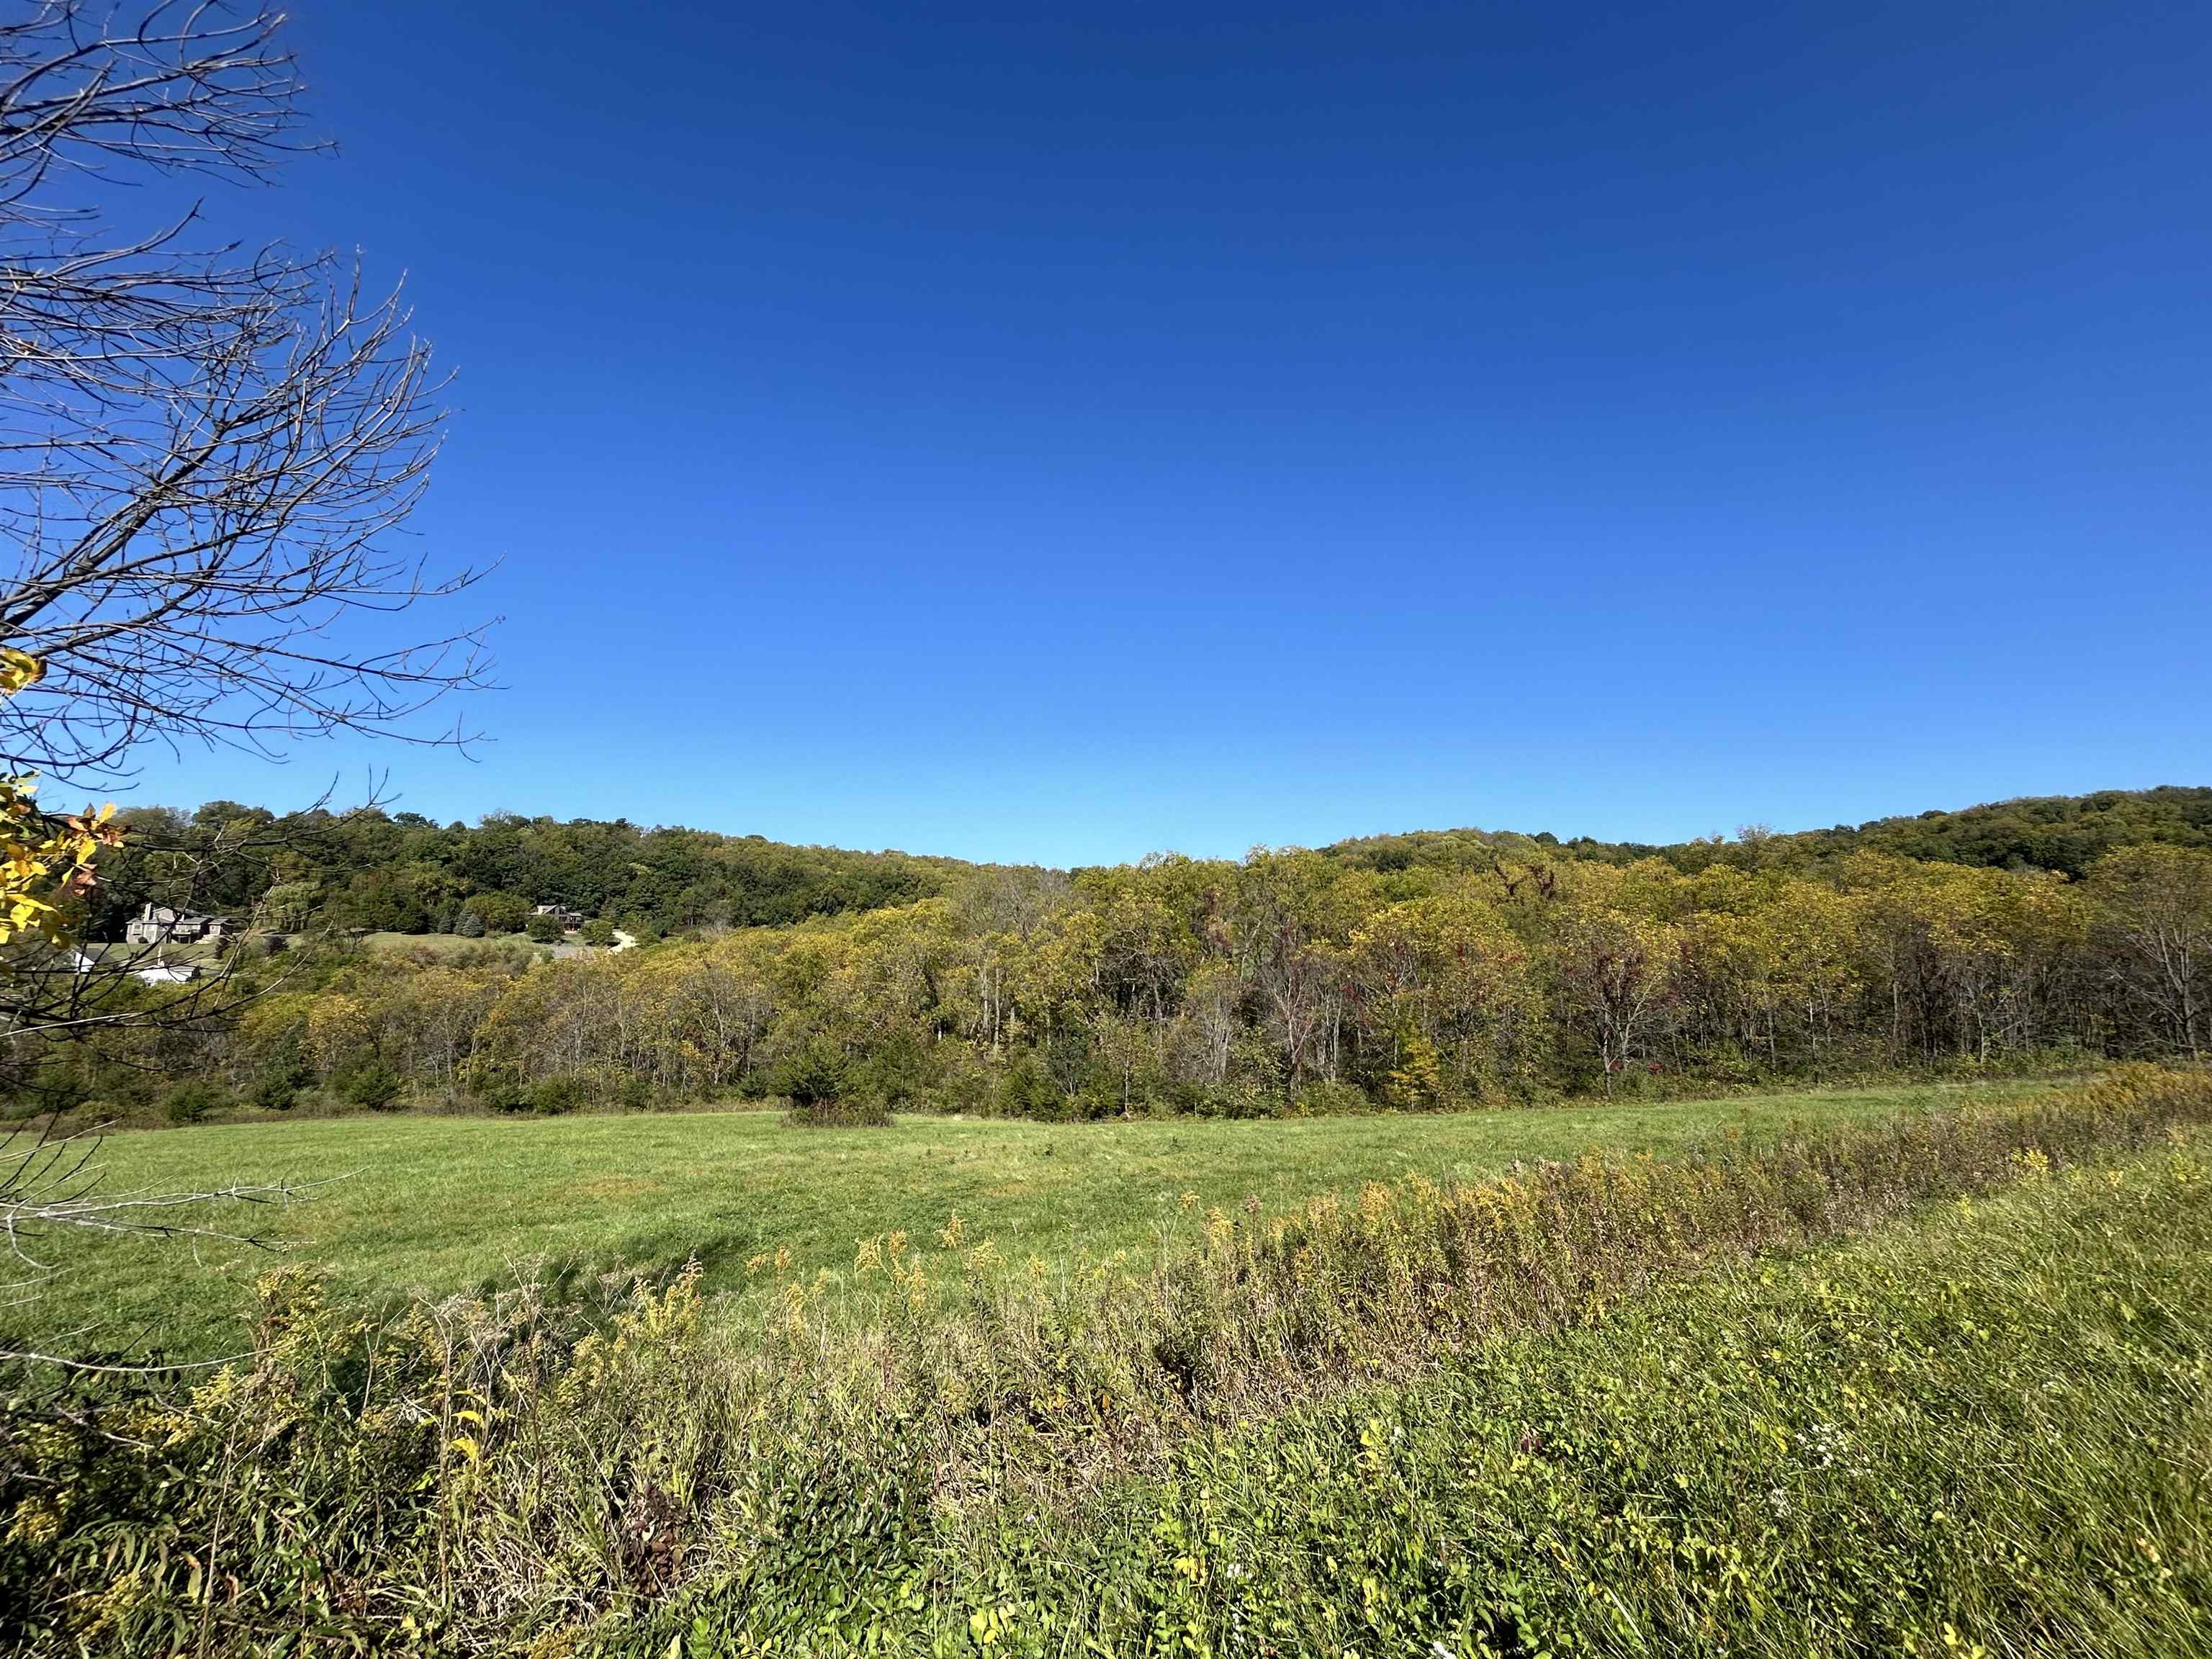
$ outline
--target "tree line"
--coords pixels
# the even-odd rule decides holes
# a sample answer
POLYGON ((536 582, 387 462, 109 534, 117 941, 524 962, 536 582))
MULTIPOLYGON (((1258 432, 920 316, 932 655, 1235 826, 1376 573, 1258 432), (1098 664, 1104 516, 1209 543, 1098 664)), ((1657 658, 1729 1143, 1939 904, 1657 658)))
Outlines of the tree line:
POLYGON ((519 932, 533 905, 556 904, 627 927, 644 938, 704 927, 789 924, 807 917, 911 902, 936 891, 948 860, 787 844, 687 829, 490 812, 475 824, 439 823, 412 811, 314 810, 281 816, 263 808, 217 800, 191 812, 154 805, 119 813, 120 844, 103 852, 89 933, 110 939, 147 901, 219 913, 273 932, 477 933, 519 932))
MULTIPOLYGON (((1672 844, 1608 842, 1582 836, 1563 842, 1547 833, 1533 838, 1571 855, 1622 864, 1656 857, 1691 873, 1719 864, 1809 869, 1857 852, 1875 852, 1920 860, 1993 868, 2057 871, 2076 878, 2113 848, 2151 843, 2212 849, 2212 787, 2167 786, 2138 791, 2104 791, 2080 796, 2032 797, 1778 836, 1759 826, 1672 844)), ((1343 842, 1328 850, 1336 856, 1376 868, 1397 868, 1420 862, 1452 861, 1455 842, 1474 832, 1449 831, 1379 836, 1343 842)))
MULTIPOLYGON (((91 932, 112 938, 143 902, 181 902, 286 931, 468 932, 471 915, 494 933, 520 931, 532 905, 555 902, 651 937, 703 928, 785 925, 811 917, 905 904, 940 893, 971 866, 957 860, 795 845, 683 828, 490 812, 474 825, 380 810, 278 813, 220 800, 190 811, 157 805, 127 810, 116 820, 122 843, 102 854, 91 932)), ((2112 847, 2150 843, 2212 849, 2212 788, 2166 788, 2020 800, 1784 836, 1748 830, 1665 846, 1532 836, 1547 857, 1624 865, 1656 858, 1688 874, 1715 867, 1816 869, 1860 851, 1979 867, 2056 871, 2077 878, 2112 847)), ((1492 835, 1464 830, 1352 839, 1321 850, 1333 863, 1378 872, 1480 867, 1490 859, 1492 835)))
MULTIPOLYGON (((338 942, 240 965, 239 1013, 216 1030, 125 1031, 57 1060, 89 1096, 118 1088, 118 1077, 184 1078, 277 1107, 319 1088, 375 1105, 415 1098, 553 1110, 590 1103, 787 1095, 1057 1117, 1161 1110, 1222 1115, 1517 1104, 1563 1095, 2066 1063, 2134 1054, 2203 1055, 2212 1044, 2212 850, 2157 841, 2108 849, 2081 874, 1921 860, 1866 850, 1808 859, 1785 837, 1741 836, 1690 867, 1656 855, 1618 863, 1528 836, 1464 832, 1418 841, 1418 858, 1375 858, 1371 842, 1322 850, 1257 849, 1239 861, 1158 856, 1137 866, 1073 872, 933 864, 924 894, 774 926, 703 926, 642 951, 536 963, 509 951, 371 952, 338 942)), ((526 842, 531 826, 502 820, 490 835, 526 842)))

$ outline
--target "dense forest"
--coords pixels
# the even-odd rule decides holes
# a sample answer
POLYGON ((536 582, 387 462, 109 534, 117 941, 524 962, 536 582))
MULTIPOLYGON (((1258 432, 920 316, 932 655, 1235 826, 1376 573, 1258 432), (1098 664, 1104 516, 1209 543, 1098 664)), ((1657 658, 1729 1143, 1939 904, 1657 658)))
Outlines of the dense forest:
MULTIPOLYGON (((798 846, 693 830, 492 813, 476 824, 437 824, 416 813, 313 811, 284 816, 221 800, 189 813, 154 806, 123 813, 125 843, 105 854, 93 936, 118 936, 123 920, 149 898, 260 921, 282 931, 455 932, 476 899, 479 915, 496 922, 538 903, 556 903, 652 937, 702 928, 768 926, 913 902, 940 893, 971 867, 960 860, 798 846)), ((2148 843, 2212 848, 2212 788, 2166 788, 2021 800, 1784 836, 1757 831, 1664 846, 1528 836, 1547 856, 1625 865, 1655 857, 1688 874, 1717 866, 1808 871, 1858 851, 1984 868, 2055 871, 2078 878, 2110 848, 2148 843)), ((1498 836, 1465 830, 1354 839, 1322 850, 1332 862, 1377 873, 1486 864, 1498 836)))
MULTIPOLYGON (((1808 869, 1859 851, 1984 868, 2056 871, 2077 878, 2102 854, 2116 847, 2154 843, 2212 848, 2212 787, 2167 787, 2142 791, 2107 791, 2082 796, 2031 798, 1781 836, 1755 827, 1725 836, 1668 845, 1604 842, 1583 836, 1562 843, 1547 833, 1533 838, 1566 854, 1620 864, 1656 857, 1688 873, 1720 865, 1808 869)), ((1454 839, 1474 832, 1460 831, 1376 837, 1343 842, 1328 851, 1378 870, 1450 860, 1454 839)))
POLYGON ((233 948, 223 991, 132 989, 142 1000, 193 996, 222 1008, 16 1054, 23 1098, 143 1109, 167 1099, 178 1117, 239 1105, 538 1109, 772 1095, 1052 1116, 1164 1110, 1227 1115, 1523 1103, 1567 1094, 2057 1063, 2212 1048, 2212 791, 2179 789, 2029 802, 1796 836, 1758 833, 1652 850, 1470 830, 1253 853, 1236 862, 1159 855, 1138 866, 1063 872, 803 848, 686 831, 495 817, 472 829, 372 814, 289 823, 230 805, 134 825, 106 893, 110 910, 216 869, 250 870, 227 900, 264 926, 233 948), (367 949, 348 929, 520 925, 524 902, 554 902, 667 936, 647 949, 544 960, 489 944, 367 949))
POLYGON ((412 812, 314 811, 286 816, 221 800, 189 813, 157 806, 121 813, 124 843, 104 854, 92 937, 116 938, 125 920, 149 899, 226 915, 280 932, 454 933, 472 913, 509 932, 496 924, 538 903, 554 903, 653 936, 701 927, 762 926, 912 901, 938 890, 941 874, 956 861, 790 845, 679 828, 641 829, 625 821, 556 820, 493 812, 475 825, 439 824, 412 812))

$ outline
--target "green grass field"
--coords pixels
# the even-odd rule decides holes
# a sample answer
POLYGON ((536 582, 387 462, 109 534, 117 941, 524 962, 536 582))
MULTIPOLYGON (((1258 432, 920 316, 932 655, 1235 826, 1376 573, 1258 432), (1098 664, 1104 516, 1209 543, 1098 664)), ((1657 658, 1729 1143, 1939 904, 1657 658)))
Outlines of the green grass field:
POLYGON ((223 1351, 253 1277, 280 1258, 318 1263, 349 1297, 459 1291, 515 1273, 705 1261, 709 1290, 741 1285, 749 1256, 787 1247, 801 1267, 848 1266, 857 1238, 902 1228, 921 1237, 958 1212, 971 1239, 993 1238, 1010 1261, 1147 1249, 1177 1220, 1182 1194, 1226 1206, 1255 1197, 1271 1208, 1370 1180, 1479 1176, 1524 1158, 1569 1158, 1589 1148, 1667 1155, 1733 1130, 1756 1135, 2044 1087, 2021 1084, 1793 1093, 1657 1104, 1597 1104, 1522 1112, 1256 1121, 1158 1120, 1081 1124, 907 1117, 888 1129, 804 1130, 762 1111, 505 1120, 392 1115, 117 1133, 99 1150, 103 1184, 109 1190, 168 1191, 250 1182, 322 1182, 307 1199, 281 1208, 228 1208, 210 1224, 257 1231, 285 1252, 127 1239, 52 1241, 49 1257, 64 1269, 9 1318, 17 1333, 77 1348, 155 1344, 173 1355, 223 1351))
MULTIPOLYGON (((597 1306, 528 1297, 415 1304, 368 1320, 298 1273, 272 1282, 248 1360, 176 1378, 125 1371, 11 1394, 0 1604, 21 1609, 25 1651, 226 1655, 331 1649, 571 1659, 791 1655, 1056 1659, 1060 1656, 1688 1655, 2155 1658, 2212 1651, 2211 1075, 2140 1066, 1987 1109, 1918 1117, 1969 1091, 1867 1092, 1478 1117, 1071 1127, 930 1121, 836 1136, 730 1115, 514 1123, 371 1120, 322 1126, 350 1156, 382 1149, 386 1222, 466 1273, 465 1234, 491 1244, 594 1184, 715 1163, 741 1214, 718 1261, 778 1241, 845 1264, 848 1239, 971 1196, 963 1238, 877 1252, 842 1291, 779 1267, 716 1309, 688 1273, 597 1306), (1188 1215, 1176 1192, 1300 1195, 1374 1171, 1476 1175, 1518 1152, 1642 1146, 1668 1152, 1735 1129, 1747 1139, 1710 1163, 1568 1164, 1455 1188, 1416 1182, 1288 1206, 1266 1224, 1188 1215), (978 1281, 975 1240, 1024 1227, 1056 1255, 1144 1239, 1165 1210, 1176 1247, 1122 1265, 978 1281), (453 1166, 471 1225, 424 1204, 426 1148, 453 1166)), ((695 1189, 647 1238, 704 1230, 714 1206, 695 1189)), ((173 1156, 221 1131, 142 1136, 130 1150, 173 1156)))

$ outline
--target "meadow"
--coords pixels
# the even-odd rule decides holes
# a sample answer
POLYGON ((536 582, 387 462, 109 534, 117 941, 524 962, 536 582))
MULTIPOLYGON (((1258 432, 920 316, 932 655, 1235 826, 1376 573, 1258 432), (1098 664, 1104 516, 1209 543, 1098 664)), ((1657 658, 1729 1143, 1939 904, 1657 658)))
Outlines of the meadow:
POLYGON ((1673 1159, 1590 1155, 1474 1181, 1374 1182, 1279 1210, 1183 1204, 1179 1240, 1152 1258, 1000 1275, 965 1228, 864 1237, 842 1291, 787 1259, 761 1270, 761 1294, 709 1308, 694 1273, 592 1301, 531 1285, 362 1319, 299 1265, 262 1276, 250 1355, 187 1383, 100 1376, 10 1389, 0 1650, 77 1654, 401 1652, 490 1656, 1093 1656, 1685 1654, 2170 1655, 2205 1651, 2212 1625, 2212 1076, 2136 1066, 2074 1085, 1927 1111, 1847 1111, 1819 1127, 1716 1139, 1673 1159), (867 1316, 830 1317, 840 1294, 867 1316))
POLYGON ((2054 1177, 2044 1170, 1986 1200, 1949 1204, 1793 1260, 1753 1261, 1626 1304, 1587 1329, 1514 1338, 1406 1385, 1356 1389, 1278 1419, 1192 1439, 1162 1477, 1132 1482, 1076 1574, 1030 1561, 1033 1601, 1006 1624, 1036 1623, 1038 1602, 1139 1609, 1193 1652, 1647 1656, 1655 1654, 2177 1656, 2212 1651, 2212 1182, 2195 1152, 2169 1149, 2054 1177))
POLYGON ((253 1279, 278 1259, 314 1266, 341 1298, 367 1301, 623 1267, 665 1270, 697 1256, 709 1295, 744 1285, 749 1260, 782 1249, 801 1272, 849 1266, 859 1237, 902 1230, 920 1238, 958 1214, 971 1238, 993 1240, 1006 1259, 1058 1261, 1152 1249, 1176 1229, 1187 1193, 1202 1206, 1281 1206, 1375 1181, 1479 1179, 1522 1159, 1571 1158, 1587 1150, 1672 1156, 1729 1135, 1771 1136, 1793 1126, 1816 1129, 1973 1100, 2021 1098, 2050 1085, 2019 1081, 1769 1094, 1661 1103, 1590 1103, 1534 1111, 1393 1115, 1265 1121, 1146 1118, 1081 1124, 908 1115, 885 1129, 798 1129, 766 1110, 505 1119, 395 1115, 115 1133, 100 1146, 96 1166, 110 1190, 167 1191, 283 1180, 303 1184, 304 1196, 281 1207, 212 1206, 198 1219, 229 1230, 251 1229, 281 1251, 144 1239, 70 1240, 64 1270, 11 1316, 39 1346, 69 1339, 73 1352, 153 1346, 173 1357, 229 1351, 253 1279))

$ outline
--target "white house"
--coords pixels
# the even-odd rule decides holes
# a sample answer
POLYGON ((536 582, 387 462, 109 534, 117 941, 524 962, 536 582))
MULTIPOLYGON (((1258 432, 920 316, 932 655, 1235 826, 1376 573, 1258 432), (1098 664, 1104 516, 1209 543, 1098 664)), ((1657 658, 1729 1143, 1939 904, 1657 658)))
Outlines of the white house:
POLYGON ((195 942, 203 939, 218 939, 225 938, 228 922, 226 918, 178 909, 149 902, 143 908, 140 915, 126 923, 125 941, 134 945, 155 945, 195 942))

